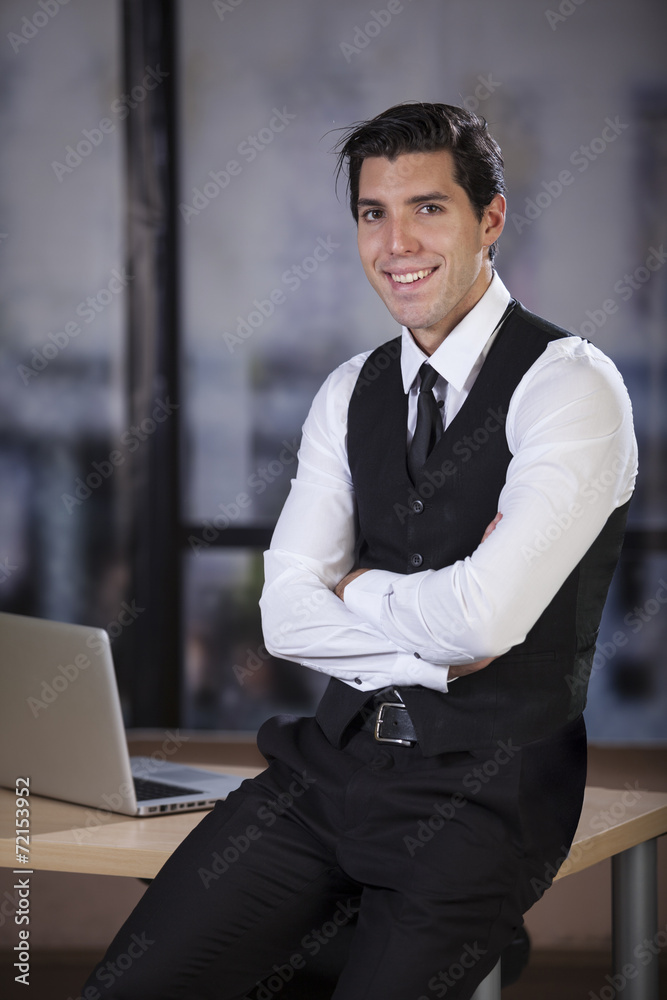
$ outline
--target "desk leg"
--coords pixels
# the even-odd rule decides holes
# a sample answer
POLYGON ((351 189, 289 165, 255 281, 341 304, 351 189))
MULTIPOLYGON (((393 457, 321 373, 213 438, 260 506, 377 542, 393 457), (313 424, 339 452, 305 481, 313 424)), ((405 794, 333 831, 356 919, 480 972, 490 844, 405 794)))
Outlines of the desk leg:
POLYGON ((645 965, 651 950, 642 943, 646 941, 654 945, 657 932, 657 840, 653 839, 639 844, 612 857, 612 945, 614 985, 618 992, 623 991, 623 1000, 658 1000, 658 957, 654 953, 645 965), (635 951, 638 945, 641 950, 638 956, 635 951))
POLYGON ((501 964, 499 960, 494 968, 481 983, 473 995, 472 1000, 500 1000, 501 996, 501 964))

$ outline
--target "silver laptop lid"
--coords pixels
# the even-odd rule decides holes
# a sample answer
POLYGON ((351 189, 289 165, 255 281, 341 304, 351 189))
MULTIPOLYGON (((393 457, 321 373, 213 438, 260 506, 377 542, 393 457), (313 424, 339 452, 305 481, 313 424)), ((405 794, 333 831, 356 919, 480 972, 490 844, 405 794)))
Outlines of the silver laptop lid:
POLYGON ((107 810, 109 806, 103 796, 112 792, 123 800, 117 812, 136 815, 137 807, 108 634, 100 629, 0 613, 0 785, 13 788, 17 777, 29 777, 31 792, 107 810))

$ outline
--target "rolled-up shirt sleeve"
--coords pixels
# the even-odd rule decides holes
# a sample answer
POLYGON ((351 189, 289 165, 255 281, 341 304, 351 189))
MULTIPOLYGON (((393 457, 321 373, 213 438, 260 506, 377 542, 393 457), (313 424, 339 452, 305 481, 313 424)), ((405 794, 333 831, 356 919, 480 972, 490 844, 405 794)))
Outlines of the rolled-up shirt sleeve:
POLYGON ((388 637, 381 627, 357 616, 332 590, 353 567, 356 538, 356 513, 354 492, 346 451, 347 410, 349 399, 366 355, 359 355, 331 374, 315 398, 303 428, 298 470, 265 557, 265 583, 260 603, 265 644, 270 653, 336 677, 367 691, 393 684, 420 684, 446 692, 448 668, 422 660, 407 646, 388 637))
POLYGON ((460 664, 504 653, 521 642, 600 532, 611 513, 631 497, 637 470, 637 454, 630 402, 621 378, 613 363, 591 345, 574 337, 553 342, 518 385, 507 413, 506 436, 512 456, 498 506, 503 518, 493 532, 470 556, 445 568, 407 575, 372 570, 356 578, 345 590, 345 606, 394 641, 434 663, 460 664))

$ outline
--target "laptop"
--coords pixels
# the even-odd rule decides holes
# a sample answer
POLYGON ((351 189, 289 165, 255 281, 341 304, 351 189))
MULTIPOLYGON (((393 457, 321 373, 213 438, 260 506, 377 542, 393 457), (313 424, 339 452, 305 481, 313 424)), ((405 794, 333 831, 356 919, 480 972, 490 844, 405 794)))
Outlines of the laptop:
POLYGON ((165 733, 164 751, 149 757, 129 757, 108 632, 100 629, 4 613, 0 613, 0 785, 14 789, 17 778, 29 778, 31 793, 131 816, 149 816, 180 811, 208 809, 238 787, 244 778, 171 762, 168 755, 176 750, 176 741, 165 733))

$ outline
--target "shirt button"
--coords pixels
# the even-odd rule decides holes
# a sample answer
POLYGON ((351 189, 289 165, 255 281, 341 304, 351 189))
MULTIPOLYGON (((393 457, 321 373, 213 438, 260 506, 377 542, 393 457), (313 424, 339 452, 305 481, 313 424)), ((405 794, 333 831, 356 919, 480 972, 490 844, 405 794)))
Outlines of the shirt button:
POLYGON ((421 566, 423 562, 423 558, 421 554, 415 553, 410 556, 410 562, 412 566, 417 567, 421 566))
POLYGON ((424 509, 424 503, 420 500, 417 499, 412 502, 412 511, 417 514, 421 513, 424 509))
POLYGON ((357 677, 358 678, 354 678, 354 683, 360 685, 362 684, 362 680, 361 679, 357 677))
POLYGON ((414 657, 418 659, 421 659, 421 657, 419 653, 418 652, 414 652, 414 657))

